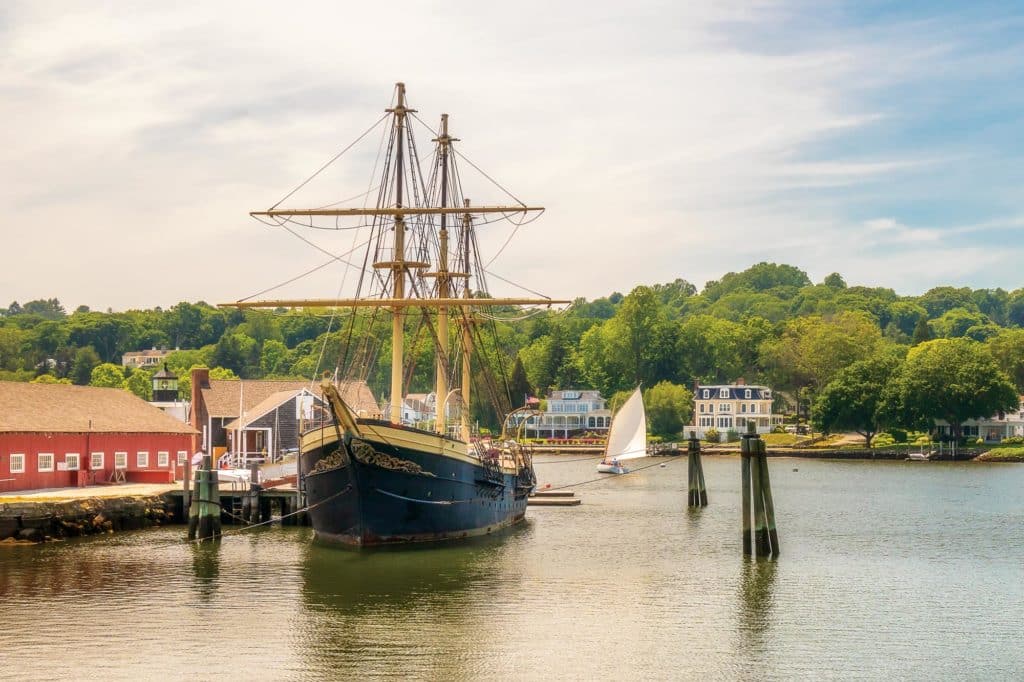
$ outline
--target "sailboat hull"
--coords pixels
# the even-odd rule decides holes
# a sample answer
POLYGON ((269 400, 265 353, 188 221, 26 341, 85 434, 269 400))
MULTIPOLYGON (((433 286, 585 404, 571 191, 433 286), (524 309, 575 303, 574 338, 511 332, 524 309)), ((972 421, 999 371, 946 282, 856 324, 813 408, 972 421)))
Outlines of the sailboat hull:
POLYGON ((377 426, 355 437, 340 433, 331 425, 306 436, 302 459, 310 521, 319 540, 354 547, 446 540, 493 533, 523 520, 532 483, 527 485, 517 470, 486 468, 453 445, 459 442, 417 430, 377 426))

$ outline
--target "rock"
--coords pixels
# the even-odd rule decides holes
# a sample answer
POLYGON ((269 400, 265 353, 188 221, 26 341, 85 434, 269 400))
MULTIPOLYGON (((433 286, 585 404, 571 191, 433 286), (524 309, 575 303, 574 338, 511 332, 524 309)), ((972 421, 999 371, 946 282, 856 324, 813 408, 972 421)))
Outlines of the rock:
POLYGON ((21 540, 25 540, 35 542, 43 542, 45 537, 43 531, 38 528, 24 528, 19 531, 17 537, 21 540))

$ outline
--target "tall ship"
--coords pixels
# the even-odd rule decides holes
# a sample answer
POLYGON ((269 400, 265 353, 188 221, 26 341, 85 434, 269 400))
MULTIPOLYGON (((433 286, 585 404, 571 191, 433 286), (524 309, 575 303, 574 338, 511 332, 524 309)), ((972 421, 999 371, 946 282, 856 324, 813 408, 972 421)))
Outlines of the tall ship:
POLYGON ((485 266, 478 250, 477 227, 501 220, 510 223, 512 233, 544 209, 521 203, 455 150, 446 113, 434 131, 408 106, 404 84, 397 83, 392 103, 378 123, 382 127, 380 149, 363 206, 344 206, 345 201, 311 208, 279 208, 295 191, 267 210, 250 213, 259 221, 294 232, 303 228, 353 230, 366 237, 361 251, 331 256, 352 266, 358 281, 350 298, 241 301, 225 305, 241 308, 327 308, 338 318, 340 358, 332 376, 320 382, 327 413, 302 432, 298 464, 311 523, 319 540, 356 547, 452 539, 492 533, 522 521, 536 478, 529 453, 512 439, 479 437, 474 431, 471 410, 476 393, 487 394, 501 416, 511 411, 511 400, 481 354, 498 350, 482 336, 498 313, 522 316, 527 311, 565 302, 541 297, 493 298, 487 291, 485 266), (365 380, 390 352, 389 389, 384 415, 362 414, 346 403, 338 386, 350 380, 365 380), (459 159, 464 160, 513 200, 507 204, 475 205, 463 193, 459 159), (409 385, 415 375, 422 380, 425 354, 433 372, 434 418, 425 423, 407 418, 409 385), (433 151, 422 164, 415 143, 413 121, 433 134, 433 151), (390 334, 375 340, 378 320, 390 317, 390 334))

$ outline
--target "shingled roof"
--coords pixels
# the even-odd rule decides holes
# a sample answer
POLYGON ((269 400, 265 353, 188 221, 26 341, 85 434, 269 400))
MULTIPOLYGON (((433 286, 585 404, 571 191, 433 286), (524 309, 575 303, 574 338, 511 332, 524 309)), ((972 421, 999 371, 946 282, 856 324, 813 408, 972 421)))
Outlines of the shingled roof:
MULTIPOLYGON (((318 396, 323 395, 318 384, 311 385, 308 380, 210 380, 210 387, 201 389, 204 403, 211 418, 237 418, 239 414, 239 403, 241 398, 243 410, 248 413, 272 396, 277 393, 306 389, 318 396)), ((342 382, 339 387, 342 398, 356 412, 363 411, 369 417, 380 416, 380 409, 366 383, 360 382, 342 382)))
POLYGON ((0 381, 0 432, 105 433, 165 433, 192 434, 196 433, 190 426, 125 390, 113 388, 102 388, 61 384, 37 384, 0 381))
MULTIPOLYGON (((300 390, 290 390, 277 392, 272 394, 266 399, 251 409, 246 410, 246 423, 250 424, 264 416, 287 401, 294 399, 300 392, 300 390)), ((240 425, 237 418, 224 426, 225 430, 236 430, 240 425)))

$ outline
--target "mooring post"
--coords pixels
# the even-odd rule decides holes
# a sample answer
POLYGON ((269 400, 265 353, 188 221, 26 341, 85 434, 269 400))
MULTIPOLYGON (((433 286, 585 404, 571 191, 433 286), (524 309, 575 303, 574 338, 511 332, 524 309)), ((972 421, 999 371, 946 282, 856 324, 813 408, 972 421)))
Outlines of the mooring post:
POLYGON ((255 461, 250 464, 250 482, 249 505, 249 513, 243 515, 248 523, 255 524, 259 522, 259 502, 261 487, 259 480, 259 466, 255 461))
POLYGON ((752 436, 748 426, 748 432, 742 436, 741 445, 741 494, 742 502, 741 506, 743 537, 743 552, 745 556, 751 555, 753 550, 751 538, 751 500, 754 492, 751 486, 751 445, 752 436))
POLYGON ((766 450, 766 443, 758 438, 758 457, 763 494, 767 528, 771 548, 771 552, 774 557, 779 557, 780 549, 775 518, 773 501, 767 463, 766 450))
POLYGON ((691 439, 688 444, 688 507, 694 507, 698 506, 699 500, 699 496, 697 492, 697 479, 694 441, 691 439))
POLYGON ((702 507, 708 504, 701 457, 701 447, 695 431, 690 431, 690 437, 688 443, 688 450, 690 463, 689 484, 689 507, 702 507))
POLYGON ((198 468, 193 472, 194 478, 193 493, 190 497, 188 511, 188 540, 195 540, 198 532, 199 508, 199 501, 201 497, 200 488, 200 469, 198 468))
POLYGON ((221 513, 219 501, 219 485, 217 471, 212 468, 211 455, 205 454, 200 469, 197 473, 196 492, 199 498, 197 531, 196 535, 199 540, 214 539, 219 539, 221 532, 221 513))
MULTIPOLYGON (((760 557, 766 557, 770 555, 770 550, 764 504, 760 447, 761 443, 755 432, 749 443, 752 463, 751 470, 751 485, 753 493, 754 527, 754 534, 755 556, 760 557)), ((747 431, 754 432, 752 423, 747 431)))

